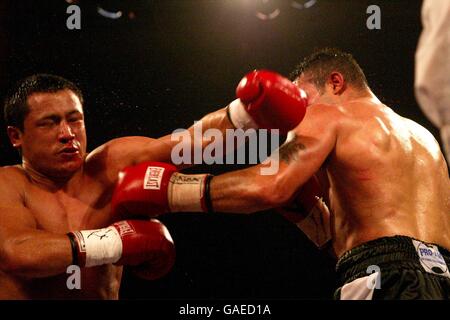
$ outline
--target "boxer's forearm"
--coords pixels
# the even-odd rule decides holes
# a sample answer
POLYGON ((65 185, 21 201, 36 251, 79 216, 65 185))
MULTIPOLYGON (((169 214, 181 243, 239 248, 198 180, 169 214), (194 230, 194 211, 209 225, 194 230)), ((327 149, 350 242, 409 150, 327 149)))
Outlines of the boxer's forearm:
POLYGON ((70 242, 67 236, 41 231, 31 231, 7 240, 4 242, 0 251, 0 269, 9 274, 27 278, 34 278, 47 277, 65 273, 68 267, 72 262, 72 252, 70 242))
MULTIPOLYGON (((191 145, 190 150, 194 153, 198 147, 201 147, 202 154, 207 146, 214 142, 214 138, 211 138, 206 135, 207 130, 214 129, 219 132, 223 142, 223 154, 234 151, 235 147, 236 147, 234 143, 230 146, 226 145, 227 141, 226 136, 227 130, 234 129, 234 127, 229 118, 225 107, 214 112, 208 114, 203 117, 200 121, 196 123, 188 129, 191 139, 191 145)), ((191 158, 193 158, 195 154, 191 154, 191 158)))
MULTIPOLYGON (((225 135, 227 129, 235 129, 229 118, 227 114, 226 108, 222 108, 218 110, 203 116, 201 120, 202 124, 202 129, 205 130, 213 128, 221 131, 225 135)), ((193 134, 194 125, 189 128, 189 131, 193 134)), ((208 141, 204 141, 207 143, 208 141)))
POLYGON ((277 153, 272 154, 264 163, 238 171, 231 172, 216 176, 211 180, 210 187, 210 194, 214 211, 223 212, 249 213, 282 206, 288 203, 298 188, 306 182, 318 169, 318 162, 314 155, 314 148, 307 152, 299 147, 297 147, 295 142, 288 142, 281 147, 277 153))
POLYGON ((126 138, 116 139, 114 143, 115 147, 114 151, 108 152, 123 160, 114 162, 119 164, 120 170, 127 166, 132 165, 146 161, 158 161, 162 162, 173 163, 180 169, 189 167, 195 164, 200 164, 203 160, 203 152, 208 145, 214 142, 214 138, 210 138, 204 135, 207 130, 212 129, 219 132, 221 137, 223 137, 223 150, 216 150, 223 152, 224 156, 228 152, 232 152, 236 147, 234 142, 232 146, 226 146, 226 130, 234 128, 227 115, 226 108, 221 109, 206 115, 199 121, 187 129, 171 133, 158 139, 147 139, 140 137, 126 138), (197 159, 199 153, 202 156, 197 159))
POLYGON ((211 180, 210 193, 213 208, 215 212, 247 213, 251 213, 268 209, 280 206, 287 202, 291 196, 291 190, 287 190, 285 186, 277 175, 261 175, 260 172, 262 165, 258 165, 253 167, 216 176, 211 180))

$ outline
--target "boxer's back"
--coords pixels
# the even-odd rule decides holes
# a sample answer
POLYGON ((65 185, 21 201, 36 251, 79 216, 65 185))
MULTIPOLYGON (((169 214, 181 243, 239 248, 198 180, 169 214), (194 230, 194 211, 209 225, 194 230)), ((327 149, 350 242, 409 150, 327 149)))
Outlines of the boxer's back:
POLYGON ((342 106, 343 119, 339 127, 336 148, 328 167, 331 186, 330 202, 336 216, 335 225, 336 240, 335 247, 338 255, 363 242, 384 236, 405 235, 441 245, 450 249, 450 188, 447 167, 436 141, 427 130, 410 120, 401 117, 385 106, 367 99, 342 106))

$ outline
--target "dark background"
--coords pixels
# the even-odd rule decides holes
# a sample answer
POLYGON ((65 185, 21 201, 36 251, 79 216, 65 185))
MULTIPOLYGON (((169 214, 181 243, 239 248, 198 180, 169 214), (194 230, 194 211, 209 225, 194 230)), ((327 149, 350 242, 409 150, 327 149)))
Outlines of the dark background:
MULTIPOLYGON (((25 76, 38 72, 55 73, 76 82, 84 92, 86 120, 90 149, 118 136, 137 135, 156 137, 170 133, 174 129, 190 126, 203 115, 224 106, 234 99, 234 90, 242 76, 253 69, 266 68, 288 75, 303 56, 320 47, 335 46, 352 53, 361 65, 375 94, 399 113, 424 125, 439 139, 438 132, 424 116, 413 97, 414 55, 421 28, 420 19, 421 0, 362 0, 344 1, 318 0, 311 8, 295 9, 290 0, 165 0, 118 1, 82 0, 77 2, 81 9, 81 30, 67 30, 66 25, 68 3, 63 0, 47 1, 1 0, 0 5, 0 94, 2 98, 12 84, 25 76), (367 7, 373 3, 381 8, 381 30, 367 30, 367 7), (97 6, 112 11, 122 10, 123 16, 115 21, 97 14, 97 6), (255 16, 256 11, 268 14, 278 8, 281 12, 275 19, 263 21, 255 16)), ((331 295, 334 279, 332 262, 316 250, 295 227, 271 211, 248 216, 220 214, 212 216, 193 214, 162 217, 170 230, 177 245, 178 258, 174 270, 163 279, 152 282, 139 281, 127 272, 122 289, 122 298, 272 298, 329 299, 331 295)), ((0 131, 0 165, 16 164, 20 159, 7 141, 4 129, 0 131)), ((199 168, 215 173, 234 168, 228 166, 199 168)), ((307 0, 296 0, 297 4, 305 4, 307 0)))

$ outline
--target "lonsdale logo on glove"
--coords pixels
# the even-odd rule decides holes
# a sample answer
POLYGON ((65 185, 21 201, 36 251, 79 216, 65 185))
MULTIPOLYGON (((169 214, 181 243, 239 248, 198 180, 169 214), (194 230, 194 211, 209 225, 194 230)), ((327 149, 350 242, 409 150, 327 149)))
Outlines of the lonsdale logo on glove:
POLYGON ((123 237, 127 235, 132 234, 136 232, 132 226, 131 224, 126 221, 121 221, 116 223, 115 224, 116 228, 118 229, 119 233, 120 236, 123 237))
POLYGON ((144 183, 144 189, 149 190, 159 190, 161 187, 161 182, 164 172, 165 169, 162 167, 148 166, 145 174, 144 183))
POLYGON ((169 212, 203 212, 212 211, 211 204, 209 200, 209 190, 208 188, 211 175, 206 174, 190 175, 181 174, 174 165, 160 162, 144 162, 137 165, 125 168, 120 174, 112 199, 112 211, 115 216, 123 217, 138 216, 152 217, 169 212))

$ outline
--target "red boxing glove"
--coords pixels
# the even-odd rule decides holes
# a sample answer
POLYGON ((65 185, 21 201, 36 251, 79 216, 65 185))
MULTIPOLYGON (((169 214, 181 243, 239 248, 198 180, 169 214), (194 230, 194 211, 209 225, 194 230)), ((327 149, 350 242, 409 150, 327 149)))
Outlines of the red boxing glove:
POLYGON ((204 195, 205 191, 205 184, 209 175, 205 174, 193 175, 187 175, 179 173, 174 165, 160 162, 144 162, 137 165, 128 167, 119 173, 119 178, 114 191, 112 201, 112 214, 120 219, 136 216, 140 216, 153 217, 162 214, 172 212, 202 212, 207 211, 204 195))
POLYGON ((168 200, 168 189, 171 176, 178 170, 174 165, 158 162, 145 162, 135 166, 131 166, 126 168, 119 173, 118 181, 115 188, 112 199, 112 211, 114 216, 121 218, 126 218, 132 216, 148 216, 150 212, 155 216, 165 213, 170 212, 168 200))
POLYGON ((252 71, 244 77, 237 86, 236 95, 239 99, 232 102, 229 107, 230 117, 235 127, 244 129, 251 128, 279 129, 281 134, 285 134, 296 127, 303 120, 308 103, 306 93, 289 80, 276 73, 266 70, 252 71))
POLYGON ((117 222, 106 228, 94 230, 85 230, 68 233, 74 247, 75 243, 76 253, 73 258, 77 264, 83 267, 89 267, 112 263, 119 265, 123 265, 138 266, 136 270, 139 276, 151 280, 159 278, 167 274, 173 267, 175 260, 175 247, 171 236, 165 225, 156 220, 126 220, 117 222))
POLYGON ((275 209, 288 220, 296 224, 298 228, 302 230, 305 235, 320 248, 325 246, 331 238, 331 228, 330 221, 331 217, 329 209, 322 199, 323 197, 323 191, 321 188, 317 178, 313 175, 307 182, 300 187, 290 204, 285 207, 275 209))

